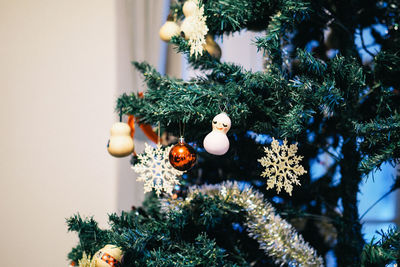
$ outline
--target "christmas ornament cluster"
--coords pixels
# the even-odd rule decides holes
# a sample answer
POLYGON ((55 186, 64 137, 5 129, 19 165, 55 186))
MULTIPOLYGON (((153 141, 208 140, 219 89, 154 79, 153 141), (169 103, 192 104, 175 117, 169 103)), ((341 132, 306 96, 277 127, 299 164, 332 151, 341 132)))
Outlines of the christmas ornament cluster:
MULTIPOLYGON (((154 190, 158 197, 163 192, 171 195, 175 186, 180 185, 179 177, 195 166, 198 157, 195 149, 190 145, 186 143, 183 137, 180 137, 177 144, 163 148, 158 137, 157 142, 157 146, 153 147, 145 142, 145 151, 137 156, 138 162, 132 168, 135 172, 139 174, 137 181, 144 182, 144 193, 154 190)), ((271 149, 264 148, 266 156, 258 160, 265 169, 261 176, 267 178, 267 189, 277 188, 278 195, 282 188, 290 195, 292 196, 293 184, 300 185, 300 181, 296 178, 306 172, 302 166, 298 165, 302 158, 296 155, 297 149, 297 144, 293 144, 288 147, 286 139, 281 146, 278 141, 273 138, 271 145, 271 149)), ((228 152, 230 145, 227 134, 231 127, 231 121, 228 115, 224 111, 214 117, 212 121, 212 131, 203 139, 203 147, 210 154, 218 156, 222 156, 228 152)), ((111 136, 108 145, 108 150, 110 154, 116 157, 123 157, 131 154, 136 155, 133 142, 134 130, 134 122, 130 119, 127 124, 120 122, 114 124, 111 129, 111 136)))
MULTIPOLYGON (((137 156, 137 162, 132 168, 139 176, 136 181, 144 182, 144 192, 149 192, 154 189, 158 196, 163 192, 171 194, 175 186, 180 184, 178 177, 195 166, 197 159, 196 150, 190 145, 186 143, 182 135, 177 144, 165 148, 160 145, 160 137, 155 137, 150 125, 138 123, 145 133, 157 146, 155 147, 145 144, 145 151, 137 156)), ((190 54, 195 56, 202 55, 205 49, 212 57, 221 58, 221 50, 209 34, 203 7, 198 0, 189 0, 184 3, 182 10, 185 19, 178 25, 176 16, 168 15, 167 21, 161 27, 159 33, 161 39, 167 42, 171 41, 172 37, 180 35, 186 39, 190 47, 190 54)), ((278 195, 282 188, 291 196, 294 184, 301 185, 297 177, 307 172, 298 164, 303 158, 295 155, 297 151, 297 143, 287 148, 287 140, 283 141, 283 145, 279 147, 279 143, 274 138, 271 145, 272 149, 265 148, 266 156, 258 160, 265 169, 261 176, 267 178, 267 190, 276 187, 278 195)), ((227 134, 231 127, 231 120, 224 111, 214 117, 212 121, 212 131, 203 139, 203 147, 210 155, 222 156, 228 152, 230 145, 227 134)), ((132 154, 136 156, 133 142, 135 123, 132 114, 127 124, 119 121, 111 128, 111 135, 108 145, 108 152, 115 157, 124 157, 132 154)), ((143 92, 138 96, 143 99, 143 92)))
POLYGON ((182 10, 185 17, 180 26, 178 24, 175 18, 171 15, 168 16, 167 20, 160 29, 159 34, 160 38, 164 41, 167 42, 171 41, 172 37, 181 35, 187 40, 190 47, 190 54, 195 56, 202 55, 204 50, 205 50, 212 56, 216 58, 221 58, 221 50, 217 43, 214 40, 212 36, 208 34, 208 28, 206 24, 206 18, 204 15, 204 8, 199 6, 199 1, 195 0, 189 0, 184 3, 182 10))
MULTIPOLYGON (((180 184, 178 177, 190 169, 196 164, 197 156, 195 149, 184 141, 183 135, 181 136, 178 143, 171 147, 164 149, 160 145, 158 136, 157 147, 153 148, 147 144, 144 152, 137 157, 139 162, 131 168, 140 175, 137 180, 145 183, 143 191, 148 192, 154 189, 158 197, 162 191, 171 194, 175 186, 180 184)), ((184 3, 182 10, 185 18, 179 27, 175 18, 170 14, 159 32, 160 38, 167 42, 171 41, 172 37, 181 35, 187 40, 190 47, 190 54, 195 56, 202 55, 204 48, 211 56, 221 58, 221 50, 211 36, 207 34, 208 30, 204 13, 204 9, 197 0, 189 0, 184 3)), ((287 148, 287 140, 283 141, 283 145, 279 147, 279 142, 273 139, 272 144, 272 149, 265 148, 266 156, 258 160, 266 170, 260 175, 267 178, 267 190, 276 187, 278 195, 282 188, 292 196, 293 184, 300 185, 298 176, 307 173, 302 166, 297 165, 302 158, 295 155, 297 151, 297 143, 287 148)), ((231 127, 231 121, 227 113, 223 112, 214 117, 212 121, 212 131, 203 139, 203 147, 208 153, 219 156, 226 154, 230 146, 227 134, 231 127)), ((135 126, 131 119, 128 124, 120 122, 113 125, 108 146, 109 153, 116 157, 124 157, 131 154, 135 155, 133 140, 135 126)), ((138 97, 142 98, 143 94, 138 97)))

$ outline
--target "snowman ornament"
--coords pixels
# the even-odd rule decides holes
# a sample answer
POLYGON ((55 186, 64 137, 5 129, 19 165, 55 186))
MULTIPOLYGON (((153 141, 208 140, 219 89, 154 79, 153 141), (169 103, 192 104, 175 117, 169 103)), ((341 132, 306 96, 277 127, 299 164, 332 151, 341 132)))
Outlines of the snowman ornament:
POLYGON ((203 142, 203 146, 208 153, 216 155, 224 155, 229 149, 229 141, 226 134, 229 130, 231 126, 231 121, 229 117, 228 117, 226 113, 220 113, 213 118, 212 125, 212 131, 205 138, 203 142))

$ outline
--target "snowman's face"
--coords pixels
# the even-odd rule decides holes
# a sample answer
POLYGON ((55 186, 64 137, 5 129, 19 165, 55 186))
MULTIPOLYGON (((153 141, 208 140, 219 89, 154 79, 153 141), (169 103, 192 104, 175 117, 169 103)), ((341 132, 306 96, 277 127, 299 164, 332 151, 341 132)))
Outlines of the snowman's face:
POLYGON ((225 134, 228 132, 231 126, 231 122, 230 118, 225 114, 227 113, 221 113, 217 115, 213 118, 212 125, 213 131, 217 131, 222 132, 225 134))

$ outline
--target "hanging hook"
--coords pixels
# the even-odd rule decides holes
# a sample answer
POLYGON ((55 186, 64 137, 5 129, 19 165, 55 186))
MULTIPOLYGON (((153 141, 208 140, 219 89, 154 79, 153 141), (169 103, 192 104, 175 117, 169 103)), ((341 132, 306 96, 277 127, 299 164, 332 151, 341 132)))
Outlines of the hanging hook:
POLYGON ((219 107, 220 113, 226 113, 227 107, 226 102, 222 103, 221 102, 220 100, 219 107), (223 106, 223 109, 220 107, 223 106))

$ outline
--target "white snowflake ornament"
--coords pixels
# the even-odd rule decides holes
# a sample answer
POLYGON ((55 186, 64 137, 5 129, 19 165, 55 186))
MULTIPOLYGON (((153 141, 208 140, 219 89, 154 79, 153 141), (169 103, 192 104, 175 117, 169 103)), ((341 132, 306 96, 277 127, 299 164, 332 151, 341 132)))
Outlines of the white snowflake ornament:
POLYGON ((209 30, 206 24, 206 17, 204 14, 204 6, 200 6, 199 0, 189 0, 185 2, 183 7, 183 11, 185 15, 185 19, 181 25, 181 32, 183 32, 186 40, 187 40, 190 47, 190 56, 194 55, 196 57, 203 54, 204 46, 206 43, 205 37, 209 30))
POLYGON ((299 163, 303 157, 296 155, 298 149, 297 144, 298 143, 287 146, 287 142, 286 138, 281 146, 280 146, 278 141, 273 138, 271 145, 271 149, 265 147, 264 150, 267 155, 258 160, 262 165, 265 169, 261 176, 263 177, 267 177, 267 189, 272 189, 275 185, 278 195, 282 188, 290 195, 292 195, 293 184, 300 185, 298 178, 298 176, 308 173, 299 163))
POLYGON ((169 161, 169 153, 172 146, 163 149, 159 143, 155 148, 145 143, 145 151, 138 155, 139 163, 133 166, 132 169, 140 175, 136 180, 144 182, 144 192, 150 192, 154 188, 158 197, 164 189, 165 193, 171 194, 173 189, 175 185, 179 185, 180 183, 177 177, 182 175, 185 172, 173 168, 169 161))

